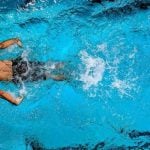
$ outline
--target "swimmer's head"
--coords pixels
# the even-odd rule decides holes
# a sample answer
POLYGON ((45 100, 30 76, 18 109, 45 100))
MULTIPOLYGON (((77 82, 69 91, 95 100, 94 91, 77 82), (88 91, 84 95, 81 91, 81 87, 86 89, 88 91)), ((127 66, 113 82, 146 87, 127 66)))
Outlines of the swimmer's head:
POLYGON ((22 43, 20 39, 18 38, 15 39, 17 45, 20 47, 22 47, 22 43))

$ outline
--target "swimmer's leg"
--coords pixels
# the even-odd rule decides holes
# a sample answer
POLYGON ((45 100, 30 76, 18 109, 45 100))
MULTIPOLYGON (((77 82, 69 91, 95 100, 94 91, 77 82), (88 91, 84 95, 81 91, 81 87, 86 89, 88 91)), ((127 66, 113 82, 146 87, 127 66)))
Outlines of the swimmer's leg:
POLYGON ((65 64, 66 63, 60 62, 59 63, 55 63, 55 69, 60 69, 64 68, 65 64))
POLYGON ((63 67, 64 69, 64 63, 60 62, 53 63, 53 62, 44 63, 42 62, 29 62, 30 66, 31 69, 30 74, 29 80, 32 81, 43 80, 52 79, 57 81, 61 81, 66 80, 66 77, 62 74, 64 73, 60 73, 60 71, 63 67))
POLYGON ((46 73, 46 79, 52 79, 56 81, 62 81, 66 80, 66 77, 63 75, 57 75, 46 73))
POLYGON ((48 64, 47 62, 45 66, 44 64, 45 69, 51 69, 55 70, 56 69, 63 69, 65 65, 65 63, 61 62, 55 62, 57 63, 52 62, 48 62, 48 64))

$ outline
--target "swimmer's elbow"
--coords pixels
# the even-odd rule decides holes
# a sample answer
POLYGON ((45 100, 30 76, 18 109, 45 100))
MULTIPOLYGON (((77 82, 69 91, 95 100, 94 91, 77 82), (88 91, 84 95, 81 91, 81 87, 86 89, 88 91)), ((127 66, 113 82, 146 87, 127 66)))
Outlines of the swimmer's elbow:
POLYGON ((5 48, 3 43, 0 43, 0 49, 4 49, 5 48))

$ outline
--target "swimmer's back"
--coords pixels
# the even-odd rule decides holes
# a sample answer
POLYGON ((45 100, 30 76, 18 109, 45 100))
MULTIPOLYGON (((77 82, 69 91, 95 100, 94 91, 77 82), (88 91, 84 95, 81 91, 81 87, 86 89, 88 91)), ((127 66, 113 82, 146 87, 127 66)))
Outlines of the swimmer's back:
POLYGON ((13 73, 12 68, 12 62, 10 61, 0 61, 0 81, 8 81, 12 80, 13 73))

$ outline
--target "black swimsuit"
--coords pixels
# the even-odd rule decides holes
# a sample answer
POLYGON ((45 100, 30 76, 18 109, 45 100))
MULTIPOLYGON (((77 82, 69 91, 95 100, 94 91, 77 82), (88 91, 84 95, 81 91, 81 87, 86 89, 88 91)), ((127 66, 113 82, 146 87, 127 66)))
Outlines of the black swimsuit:
POLYGON ((44 69, 45 63, 43 62, 37 62, 27 61, 23 59, 20 57, 14 60, 12 60, 13 76, 13 82, 18 83, 18 82, 27 81, 33 81, 42 80, 46 80, 46 74, 44 69))

